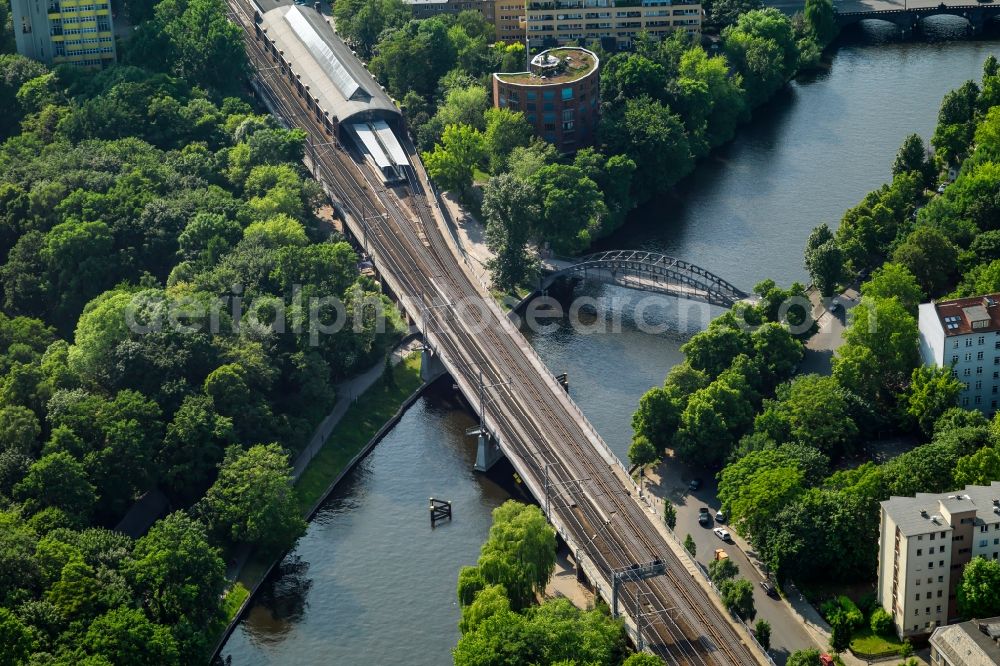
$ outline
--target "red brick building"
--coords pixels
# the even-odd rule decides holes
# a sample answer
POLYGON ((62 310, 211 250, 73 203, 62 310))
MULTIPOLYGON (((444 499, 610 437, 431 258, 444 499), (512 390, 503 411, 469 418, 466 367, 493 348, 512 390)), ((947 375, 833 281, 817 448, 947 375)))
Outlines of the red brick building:
POLYGON ((592 52, 581 48, 564 47, 547 50, 537 55, 531 60, 529 72, 499 73, 493 75, 494 106, 523 112, 527 120, 535 129, 536 135, 554 144, 561 153, 572 153, 593 143, 599 114, 599 58, 592 52))

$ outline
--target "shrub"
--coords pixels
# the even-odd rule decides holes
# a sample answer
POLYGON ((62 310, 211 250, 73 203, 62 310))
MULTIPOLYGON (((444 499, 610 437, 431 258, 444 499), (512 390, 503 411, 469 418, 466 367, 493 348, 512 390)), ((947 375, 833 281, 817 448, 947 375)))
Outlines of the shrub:
POLYGON ((882 608, 878 607, 872 612, 870 620, 870 627, 873 633, 880 636, 888 636, 893 630, 892 616, 882 608))

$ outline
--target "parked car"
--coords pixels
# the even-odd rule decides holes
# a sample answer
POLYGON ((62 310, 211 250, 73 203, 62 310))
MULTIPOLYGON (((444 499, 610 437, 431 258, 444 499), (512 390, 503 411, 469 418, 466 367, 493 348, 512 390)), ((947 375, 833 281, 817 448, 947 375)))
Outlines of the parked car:
POLYGON ((697 491, 700 487, 702 482, 700 478, 695 478, 690 481, 688 486, 690 491, 697 491))
POLYGON ((940 184, 937 189, 937 193, 939 194, 943 194, 946 188, 946 184, 940 184))
POLYGON ((714 560, 719 561, 729 559, 728 553, 722 548, 719 548, 714 550, 714 560))
POLYGON ((767 596, 774 598, 778 598, 778 594, 776 588, 767 580, 761 580, 760 585, 763 590, 767 596))
POLYGON ((716 527, 713 531, 719 538, 725 542, 730 542, 731 538, 730 533, 725 529, 721 527, 716 527))
POLYGON ((720 511, 716 512, 715 516, 715 520, 720 523, 725 523, 726 519, 726 517, 724 512, 720 510, 720 511))
POLYGON ((701 507, 699 510, 699 523, 704 526, 711 524, 711 518, 709 510, 707 507, 701 507))

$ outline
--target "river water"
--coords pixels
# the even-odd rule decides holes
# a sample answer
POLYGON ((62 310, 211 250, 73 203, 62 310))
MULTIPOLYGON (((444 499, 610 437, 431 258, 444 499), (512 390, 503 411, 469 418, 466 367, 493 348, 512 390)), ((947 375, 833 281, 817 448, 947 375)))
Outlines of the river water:
MULTIPOLYGON (((222 650, 234 665, 376 665, 439 666, 450 663, 450 649, 458 638, 455 581, 459 566, 473 563, 490 524, 490 511, 516 491, 509 467, 498 467, 488 477, 471 472, 475 447, 463 433, 472 422, 452 395, 435 391, 418 401, 379 445, 345 480, 321 510, 304 536, 222 650), (431 530, 426 505, 429 496, 453 500, 455 519, 431 530)), ((844 210, 889 177, 889 166, 902 139, 914 130, 929 140, 943 94, 969 78, 979 78, 982 60, 1000 50, 997 42, 944 42, 930 43, 847 44, 838 50, 827 71, 809 80, 794 82, 743 129, 735 141, 702 164, 672 198, 656 201, 635 212, 627 225, 602 243, 603 248, 641 248, 667 253, 709 269, 747 291, 767 276, 783 284, 806 278, 801 261, 803 243, 813 227, 823 221, 835 226, 844 210)), ((654 335, 638 330, 634 306, 642 297, 614 287, 585 286, 579 293, 614 303, 606 318, 597 310, 583 330, 564 319, 546 332, 526 332, 534 347, 554 372, 568 372, 573 397, 613 449, 624 458, 631 432, 630 417, 639 396, 681 359, 679 346, 717 312, 656 296, 642 320, 666 329, 654 335)))

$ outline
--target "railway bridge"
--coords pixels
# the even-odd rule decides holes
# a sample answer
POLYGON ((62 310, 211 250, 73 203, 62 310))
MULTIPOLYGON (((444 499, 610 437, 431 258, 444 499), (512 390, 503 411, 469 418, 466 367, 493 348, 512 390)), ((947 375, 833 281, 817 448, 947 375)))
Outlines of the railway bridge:
POLYGON ((299 127, 307 133, 305 162, 339 211, 351 233, 366 247, 386 286, 423 334, 426 372, 447 372, 478 413, 483 468, 498 454, 506 456, 572 552, 581 572, 608 602, 616 605, 637 645, 652 651, 672 666, 726 666, 770 663, 745 626, 724 609, 689 557, 604 441, 468 266, 463 263, 440 210, 440 204, 411 142, 400 132, 399 144, 412 168, 401 169, 404 182, 387 182, 369 164, 364 145, 339 141, 336 131, 342 118, 332 118, 321 90, 339 104, 347 94, 361 102, 367 90, 374 99, 378 90, 355 59, 346 65, 343 45, 319 14, 304 8, 270 15, 269 32, 257 30, 257 24, 268 10, 247 0, 229 0, 232 20, 243 28, 255 93, 285 125, 299 127), (319 78, 324 72, 335 79, 329 87, 319 78))
MULTIPOLYGON (((838 25, 843 28, 868 20, 877 20, 894 23, 905 37, 919 29, 921 22, 929 17, 947 15, 959 17, 968 22, 972 35, 980 34, 989 22, 1000 16, 1000 3, 995 0, 985 0, 978 2, 967 0, 833 0, 838 25)), ((804 11, 804 0, 766 0, 764 5, 776 8, 788 14, 804 11)))
POLYGON ((710 271, 685 261, 659 253, 639 250, 610 250, 587 255, 576 259, 547 259, 542 262, 542 269, 545 274, 540 287, 545 290, 557 280, 563 278, 575 278, 612 284, 634 289, 665 294, 731 308, 736 302, 749 298, 748 294, 710 271))

